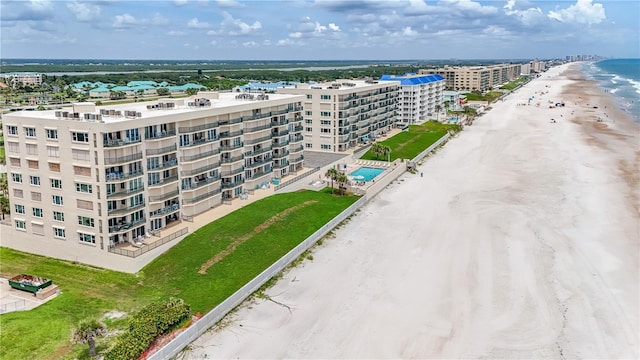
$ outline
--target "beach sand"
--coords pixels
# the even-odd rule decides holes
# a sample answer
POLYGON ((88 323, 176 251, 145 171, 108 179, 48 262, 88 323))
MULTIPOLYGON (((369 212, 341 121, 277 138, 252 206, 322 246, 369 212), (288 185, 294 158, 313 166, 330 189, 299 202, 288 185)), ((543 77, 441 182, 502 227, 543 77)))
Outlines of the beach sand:
POLYGON ((406 174, 387 188, 313 252, 313 258, 290 270, 265 293, 275 301, 254 298, 224 320, 219 326, 192 343, 184 358, 440 358, 639 358, 639 273, 640 214, 638 209, 639 127, 617 110, 609 98, 591 82, 584 80, 573 64, 552 69, 498 103, 419 167, 425 176, 406 174), (549 101, 565 101, 565 107, 549 108, 549 101), (531 96, 536 96, 531 106, 520 106, 531 96))

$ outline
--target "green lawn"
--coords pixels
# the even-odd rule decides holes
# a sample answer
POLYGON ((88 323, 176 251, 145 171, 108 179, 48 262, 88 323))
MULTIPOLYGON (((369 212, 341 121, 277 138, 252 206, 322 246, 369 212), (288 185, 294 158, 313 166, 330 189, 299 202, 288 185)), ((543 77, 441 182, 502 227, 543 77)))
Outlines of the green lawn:
MULTIPOLYGON (((391 148, 390 160, 393 161, 398 158, 407 159, 412 159, 439 139, 446 134, 449 129, 459 131, 459 125, 446 124, 430 121, 420 125, 409 125, 409 131, 401 132, 390 138, 379 142, 391 148)), ((368 150, 361 158, 367 160, 386 160, 388 159, 376 158, 375 154, 368 150)))
MULTIPOLYGON (((61 296, 32 311, 3 314, 0 319, 2 327, 0 342, 9 346, 0 346, 0 359, 38 358, 47 359, 86 357, 86 346, 80 345, 72 347, 69 342, 71 330, 81 319, 91 317, 99 318, 106 312, 112 310, 131 312, 151 302, 172 296, 181 298, 192 307, 193 312, 206 313, 358 199, 352 196, 334 196, 326 192, 305 191, 271 196, 244 207, 196 231, 135 275, 95 268, 23 253, 0 247, 0 273, 4 276, 26 273, 51 278, 63 292, 61 296), (209 268, 205 275, 198 273, 201 266, 233 242, 244 236, 245 240, 233 251, 209 268), (283 212, 293 207, 297 209, 289 213, 283 212)), ((124 320, 109 325, 124 326, 124 320)))

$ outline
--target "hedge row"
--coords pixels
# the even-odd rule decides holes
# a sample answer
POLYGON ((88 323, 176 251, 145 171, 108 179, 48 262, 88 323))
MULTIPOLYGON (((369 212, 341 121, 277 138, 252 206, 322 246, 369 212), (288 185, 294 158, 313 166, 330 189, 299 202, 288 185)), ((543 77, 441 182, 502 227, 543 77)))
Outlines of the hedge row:
POLYGON ((114 346, 107 351, 103 360, 134 360, 138 359, 153 341, 157 337, 167 333, 190 316, 190 307, 181 300, 172 298, 166 303, 153 303, 145 307, 132 316, 128 330, 117 337, 114 346))

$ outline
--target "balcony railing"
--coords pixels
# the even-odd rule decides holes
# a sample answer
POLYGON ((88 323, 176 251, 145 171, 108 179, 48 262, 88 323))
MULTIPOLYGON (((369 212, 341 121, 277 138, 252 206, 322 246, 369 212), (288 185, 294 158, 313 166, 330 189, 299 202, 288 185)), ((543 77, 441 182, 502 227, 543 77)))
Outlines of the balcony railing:
POLYGON ((136 211, 145 207, 145 203, 143 203, 132 206, 126 206, 121 208, 113 209, 108 209, 107 213, 110 215, 122 214, 136 211))
POLYGON ((229 164, 240 161, 244 159, 244 155, 243 154, 240 154, 240 155, 226 158, 222 156, 220 160, 221 164, 229 164))
POLYGON ((304 137, 302 136, 295 136, 290 139, 290 143, 295 143, 300 142, 304 140, 304 137))
POLYGON ((155 210, 150 212, 149 215, 150 218, 163 215, 169 214, 176 211, 180 209, 180 205, 178 204, 172 204, 174 205, 167 206, 163 208, 155 210))
POLYGON ((113 171, 115 172, 106 173, 105 176, 107 182, 114 182, 123 180, 143 175, 144 173, 142 169, 126 173, 119 172, 113 171))
POLYGON ((221 163, 219 160, 218 162, 194 169, 181 171, 181 175, 184 177, 185 176, 189 176, 196 175, 215 169, 219 167, 221 163))
POLYGON ((243 165, 242 167, 228 171, 223 172, 221 173, 221 177, 226 178, 234 176, 243 173, 245 169, 243 165))
POLYGON ((281 147, 285 146, 289 144, 289 140, 281 140, 279 141, 275 141, 272 143, 272 147, 275 148, 281 147))
POLYGON ((108 165, 125 163, 130 162, 137 160, 142 159, 143 156, 142 153, 137 153, 135 154, 118 157, 105 157, 105 164, 108 165))
POLYGON ((166 177, 158 181, 153 183, 149 182, 148 186, 151 188, 152 187, 162 186, 168 183, 173 182, 178 180, 178 176, 177 174, 172 176, 166 177))
POLYGON ((204 194, 197 196, 193 198, 184 198, 182 201, 183 205, 187 205, 196 203, 211 197, 221 192, 221 188, 216 188, 204 194))
POLYGON ((272 158, 268 158, 266 159, 265 159, 254 161, 251 163, 247 165, 246 163, 245 165, 245 169, 251 169, 262 166, 274 160, 272 158))
POLYGON ((289 155, 289 151, 284 150, 286 151, 281 151, 277 153, 273 153, 272 156, 274 159, 278 159, 283 158, 289 155))
POLYGON ((230 151, 241 148, 245 145, 241 142, 239 144, 235 144, 229 145, 220 146, 220 151, 224 151, 222 152, 229 151, 230 151))
POLYGON ((276 170, 277 169, 283 168, 289 165, 289 161, 285 161, 284 163, 276 163, 275 161, 273 166, 276 170))
POLYGON ((243 134, 243 130, 239 130, 237 131, 233 131, 221 132, 219 136, 220 139, 226 139, 231 138, 242 135, 243 134))
POLYGON ((238 118, 225 120, 219 120, 219 125, 229 125, 241 123, 243 120, 243 118, 242 117, 238 118))
POLYGON ((265 125, 257 126, 251 128, 247 128, 245 131, 245 133, 250 133, 259 131, 267 129, 270 129, 272 126, 269 124, 265 125))
POLYGON ((220 137, 216 136, 217 137, 205 138, 201 138, 193 140, 192 140, 187 144, 182 145, 181 147, 183 148, 199 146, 205 144, 220 140, 220 137))
POLYGON ((209 176, 205 178, 206 179, 196 181, 192 181, 190 185, 183 186, 183 191, 191 191, 210 184, 220 180, 220 176, 209 176))
POLYGON ((273 132, 272 135, 274 137, 284 136, 289 134, 289 130, 279 130, 281 131, 273 132))
POLYGON ((238 181, 234 182, 230 182, 222 183, 221 185, 222 189, 229 189, 234 188, 240 186, 245 182, 242 181, 238 181))
POLYGON ((182 156, 181 155, 180 160, 182 163, 186 162, 190 162, 215 155, 220 153, 220 149, 214 149, 206 152, 193 155, 182 156))
POLYGON ((109 226, 109 233, 117 232, 130 229, 136 225, 143 223, 147 220, 145 218, 144 216, 139 219, 135 221, 131 222, 126 222, 122 224, 111 226, 109 226))
POLYGON ((295 163, 302 162, 304 160, 304 156, 300 156, 290 160, 292 162, 290 163, 295 163))
POLYGON ((179 127, 179 133, 184 133, 195 132, 204 130, 218 127, 219 123, 217 121, 206 124, 188 127, 179 127))
POLYGON ((129 145, 139 143, 141 142, 141 138, 139 136, 135 138, 122 139, 112 140, 105 140, 103 146, 104 147, 117 147, 129 145))
POLYGON ((245 152, 245 156, 247 157, 254 156, 265 153, 265 152, 273 150, 271 146, 267 146, 262 148, 253 150, 251 151, 245 152))
POLYGON ((150 203, 153 202, 163 201, 176 196, 179 194, 179 190, 176 188, 175 190, 168 193, 162 194, 161 195, 149 196, 149 201, 150 203))
POLYGON ((271 134, 267 136, 265 136, 255 139, 245 139, 246 144, 249 145, 253 145, 261 142, 270 141, 272 138, 271 134))
POLYGON ((140 184, 140 186, 134 188, 116 191, 117 192, 107 192, 107 198, 110 198, 125 195, 132 195, 136 193, 140 192, 144 190, 144 186, 140 184))
POLYGON ((152 164, 148 165, 148 171, 163 169, 174 167, 178 165, 178 161, 175 158, 164 162, 160 164, 152 164))
POLYGON ((145 135, 145 139, 149 140, 153 140, 160 139, 176 135, 176 131, 177 130, 173 129, 172 130, 162 131, 163 132, 150 133, 146 133, 145 135))
POLYGON ((255 180, 261 177, 263 177, 267 175, 271 175, 273 173, 272 170, 273 169, 270 169, 266 171, 264 170, 260 170, 256 171, 248 178, 245 180, 255 180))
POLYGON ((162 148, 156 149, 146 149, 146 154, 147 156, 154 155, 158 155, 176 151, 177 149, 176 143, 162 148))
POLYGON ((304 150, 304 147, 302 146, 297 146, 299 147, 291 148, 290 147, 290 152, 292 153, 296 153, 304 150))

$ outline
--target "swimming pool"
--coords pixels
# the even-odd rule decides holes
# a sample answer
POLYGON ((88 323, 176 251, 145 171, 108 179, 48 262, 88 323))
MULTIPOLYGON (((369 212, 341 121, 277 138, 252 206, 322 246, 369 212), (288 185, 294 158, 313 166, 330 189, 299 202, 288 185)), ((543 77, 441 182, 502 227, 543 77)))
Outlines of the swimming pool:
POLYGON ((353 177, 358 181, 366 181, 366 182, 370 181, 384 171, 384 169, 367 167, 361 167, 348 175, 353 177), (363 178, 357 178, 355 177, 361 176, 363 178))

